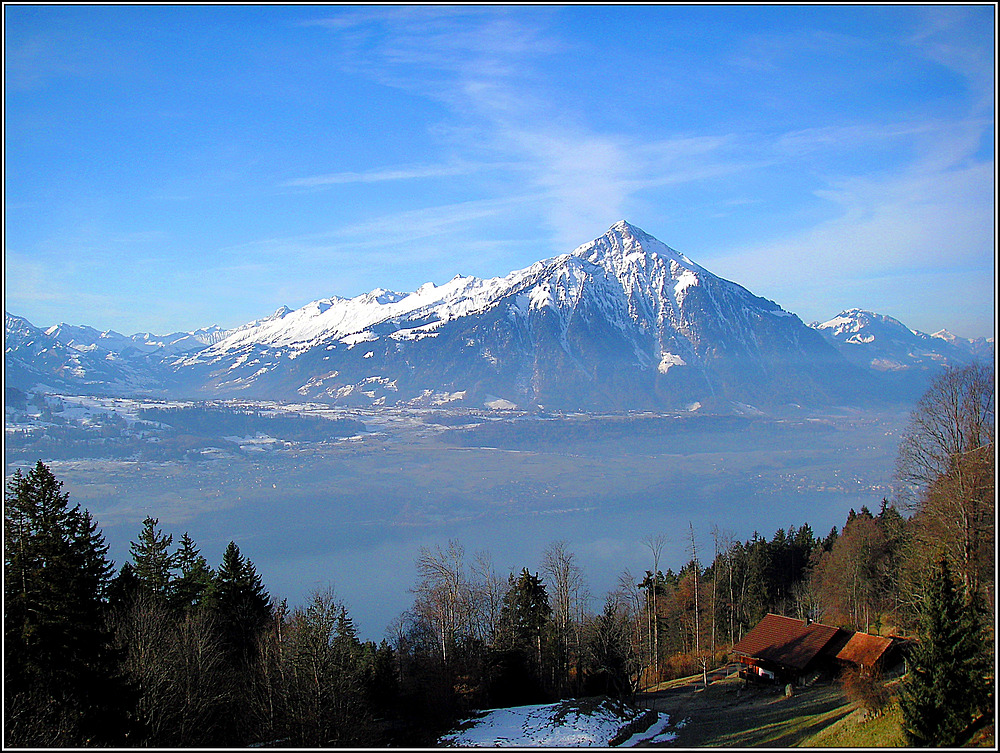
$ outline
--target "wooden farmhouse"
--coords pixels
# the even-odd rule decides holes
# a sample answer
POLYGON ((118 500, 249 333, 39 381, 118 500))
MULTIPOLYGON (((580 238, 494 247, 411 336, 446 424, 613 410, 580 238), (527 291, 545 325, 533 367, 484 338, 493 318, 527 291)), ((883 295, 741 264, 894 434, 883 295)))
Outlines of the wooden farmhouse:
POLYGON ((803 682, 815 675, 832 674, 846 667, 858 667, 866 670, 879 669, 889 660, 894 644, 892 639, 852 631, 806 620, 801 620, 774 614, 768 614, 730 650, 733 659, 742 664, 741 676, 785 683, 803 682))
POLYGON ((859 632, 855 632, 837 653, 833 659, 842 667, 855 667, 869 671, 886 667, 895 655, 894 649, 897 644, 893 639, 859 632))

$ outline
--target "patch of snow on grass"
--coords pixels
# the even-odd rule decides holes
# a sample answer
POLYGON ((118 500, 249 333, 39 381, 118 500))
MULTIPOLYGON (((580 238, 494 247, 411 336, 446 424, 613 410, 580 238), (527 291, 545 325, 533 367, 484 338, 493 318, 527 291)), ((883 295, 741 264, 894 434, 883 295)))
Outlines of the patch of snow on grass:
POLYGON ((594 699, 568 700, 553 704, 534 705, 490 710, 477 717, 464 721, 457 730, 441 737, 437 744, 444 746, 467 747, 608 747, 610 741, 634 718, 641 712, 605 698, 600 700, 594 699))
POLYGON ((674 741, 678 735, 674 732, 668 730, 670 719, 669 715, 663 714, 658 714, 658 718, 646 731, 634 733, 631 737, 620 743, 617 747, 634 747, 640 744, 653 742, 660 743, 674 741))

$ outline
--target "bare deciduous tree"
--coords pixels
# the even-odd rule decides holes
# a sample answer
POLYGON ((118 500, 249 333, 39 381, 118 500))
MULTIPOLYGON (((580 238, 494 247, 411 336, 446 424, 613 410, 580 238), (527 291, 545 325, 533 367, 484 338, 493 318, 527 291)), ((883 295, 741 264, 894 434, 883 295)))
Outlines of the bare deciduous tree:
POLYGON ((659 562, 662 550, 667 541, 667 536, 661 533, 646 537, 642 542, 650 551, 652 558, 651 587, 651 611, 650 615, 651 639, 651 652, 654 676, 659 681, 659 613, 657 597, 659 578, 659 562))
POLYGON ((473 618, 473 635, 485 645, 489 645, 498 633, 503 598, 507 588, 507 581, 496 572, 490 553, 484 551, 477 554, 471 567, 472 572, 473 618))
POLYGON ((124 669, 138 693, 138 710, 146 736, 146 743, 158 747, 198 745, 212 740, 220 709, 232 698, 235 691, 232 679, 226 671, 222 646, 210 616, 202 611, 189 614, 179 619, 156 594, 142 593, 127 610, 113 615, 111 623, 118 646, 124 657, 124 669))
POLYGON ((464 567, 464 549, 459 542, 452 540, 444 550, 439 545, 434 548, 422 547, 416 564, 420 580, 415 590, 418 596, 415 610, 422 612, 435 632, 443 663, 448 664, 451 653, 459 640, 469 634, 471 611, 471 589, 464 567))
POLYGON ((609 595, 609 599, 614 598, 615 609, 620 610, 631 627, 631 643, 637 649, 634 654, 637 676, 641 677, 645 672, 648 666, 648 660, 644 659, 641 649, 644 642, 643 637, 643 599, 637 579, 627 568, 619 577, 618 587, 614 593, 609 595))
POLYGON ((877 521, 869 515, 858 515, 847 523, 830 551, 819 561, 815 574, 817 595, 826 618, 849 623, 857 630, 869 632, 872 622, 879 622, 884 580, 881 575, 881 563, 888 555, 887 540, 877 521))
POLYGON ((700 567, 695 536, 693 528, 693 524, 689 521, 689 529, 690 551, 692 559, 694 578, 694 634, 695 652, 700 654, 700 619, 699 596, 700 585, 699 581, 700 567))
POLYGON ((575 563, 575 555, 569 551, 565 541, 556 541, 543 552, 542 569, 550 585, 549 593, 557 634, 558 645, 561 655, 561 672, 563 679, 568 681, 572 664, 579 659, 581 643, 581 626, 586 596, 582 569, 575 563))
MULTIPOLYGON (((983 587, 992 588, 994 560, 994 477, 995 473, 994 426, 994 377, 992 368, 981 363, 949 369, 934 381, 911 415, 909 426, 900 445, 897 462, 897 476, 905 484, 904 501, 915 514, 920 538, 926 547, 943 549, 962 581, 965 592, 969 594, 983 587)), ((987 602, 993 603, 992 593, 987 602)))

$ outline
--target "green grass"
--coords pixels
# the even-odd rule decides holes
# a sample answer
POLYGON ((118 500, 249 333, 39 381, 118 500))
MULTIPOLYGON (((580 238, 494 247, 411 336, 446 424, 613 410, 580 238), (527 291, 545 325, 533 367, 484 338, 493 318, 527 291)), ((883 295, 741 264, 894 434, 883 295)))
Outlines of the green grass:
POLYGON ((828 684, 797 690, 793 696, 786 698, 780 687, 746 686, 742 680, 734 677, 712 683, 707 690, 684 687, 681 680, 663 683, 651 695, 653 709, 670 714, 673 723, 685 722, 678 730, 677 747, 790 747, 801 744, 852 712, 853 707, 837 684, 828 684))
MULTIPOLYGON (((902 715, 896 696, 899 679, 887 683, 893 698, 882 715, 871 718, 846 696, 839 682, 820 683, 810 688, 796 688, 792 697, 785 697, 780 687, 745 685, 742 680, 731 678, 715 681, 706 691, 700 688, 700 676, 664 682, 648 689, 643 704, 670 715, 672 724, 684 722, 677 731, 676 747, 691 748, 712 747, 735 748, 764 747, 774 748, 793 747, 859 749, 906 747, 902 726, 902 715)), ((988 723, 964 747, 995 749, 995 727, 988 723)))
POLYGON ((905 743, 901 727, 902 717, 898 704, 894 703, 882 715, 866 720, 863 711, 857 710, 798 744, 802 747, 865 748, 904 747, 905 743))

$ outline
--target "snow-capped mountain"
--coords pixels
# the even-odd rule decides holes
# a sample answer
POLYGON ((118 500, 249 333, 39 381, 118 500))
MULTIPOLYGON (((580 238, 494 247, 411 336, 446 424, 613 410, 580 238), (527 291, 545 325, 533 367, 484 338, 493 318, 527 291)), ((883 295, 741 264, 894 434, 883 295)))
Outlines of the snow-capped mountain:
POLYGON ((817 333, 777 305, 713 274, 624 220, 599 238, 573 251, 490 280, 458 276, 441 286, 428 283, 409 295, 380 289, 352 299, 324 298, 293 311, 283 308, 271 316, 232 331, 216 343, 173 364, 177 377, 222 393, 258 397, 279 395, 348 402, 455 401, 478 406, 499 400, 521 406, 628 408, 678 406, 707 401, 766 402, 839 401, 865 375, 845 362, 817 333))
POLYGON ((218 325, 200 329, 193 332, 178 332, 165 335, 154 335, 150 333, 142 333, 126 336, 112 330, 100 331, 88 326, 76 326, 63 323, 46 329, 45 334, 78 351, 83 352, 102 350, 125 354, 131 352, 166 356, 183 354, 198 350, 221 339, 226 333, 218 325))
POLYGON ((7 384, 24 388, 38 387, 56 391, 122 395, 139 394, 164 394, 164 376, 163 359, 175 357, 202 349, 225 334, 221 328, 214 326, 191 332, 180 332, 160 336, 144 333, 127 336, 111 330, 103 332, 88 326, 61 324, 42 329, 34 326, 25 319, 5 312, 5 377, 7 384))
POLYGON ((922 383, 928 374, 943 366, 963 365, 976 360, 993 360, 993 340, 984 338, 968 339, 958 337, 944 330, 930 334, 911 329, 892 317, 856 308, 842 312, 829 321, 809 325, 818 331, 851 362, 868 369, 883 373, 898 382, 907 379, 915 379, 922 383))
POLYGON ((112 394, 127 394, 138 391, 155 389, 160 378, 142 362, 135 362, 125 355, 99 347, 77 347, 60 339, 57 328, 39 329, 25 319, 5 312, 5 352, 4 375, 7 386, 39 388, 51 391, 112 394))
MULTIPOLYGON (((271 315, 225 332, 215 328, 161 337, 98 332, 90 328, 61 325, 42 331, 9 314, 7 328, 8 379, 15 363, 18 386, 79 384, 91 391, 102 388, 193 398, 311 399, 346 404, 446 404, 611 410, 704 407, 858 404, 878 395, 886 397, 884 372, 872 367, 874 357, 851 349, 874 342, 905 343, 924 337, 944 347, 965 349, 959 338, 919 335, 888 317, 845 315, 812 328, 776 304, 714 274, 624 220, 598 238, 572 251, 492 279, 457 276, 443 285, 428 283, 408 294, 381 289, 353 298, 322 298, 293 311, 284 306, 271 315)), ((880 365, 895 357, 887 351, 878 355, 880 365)))

